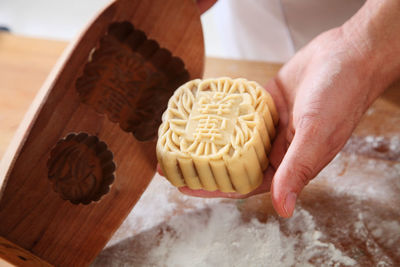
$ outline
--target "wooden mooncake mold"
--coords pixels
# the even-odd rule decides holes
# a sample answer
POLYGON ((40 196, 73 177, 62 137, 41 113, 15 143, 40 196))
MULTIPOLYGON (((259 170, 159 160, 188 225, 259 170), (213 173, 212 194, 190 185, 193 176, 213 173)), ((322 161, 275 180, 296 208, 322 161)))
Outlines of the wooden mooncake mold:
POLYGON ((269 93, 257 83, 241 79, 219 78, 220 79, 194 80, 186 83, 177 89, 169 101, 167 110, 163 114, 162 123, 158 131, 157 154, 158 160, 165 176, 174 185, 178 187, 187 186, 192 189, 204 189, 210 191, 219 190, 223 192, 236 192, 245 194, 257 188, 262 182, 263 172, 268 166, 267 155, 271 146, 271 141, 275 136, 275 130, 279 117, 274 103, 269 93))

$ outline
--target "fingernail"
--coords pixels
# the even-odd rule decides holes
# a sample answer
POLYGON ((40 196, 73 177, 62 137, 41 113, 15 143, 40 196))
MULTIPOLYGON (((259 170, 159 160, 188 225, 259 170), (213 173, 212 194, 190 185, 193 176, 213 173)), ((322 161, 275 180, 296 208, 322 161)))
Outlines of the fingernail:
POLYGON ((284 207, 284 209, 286 213, 287 217, 291 217, 293 213, 295 207, 297 196, 297 194, 293 192, 289 192, 286 196, 284 207))

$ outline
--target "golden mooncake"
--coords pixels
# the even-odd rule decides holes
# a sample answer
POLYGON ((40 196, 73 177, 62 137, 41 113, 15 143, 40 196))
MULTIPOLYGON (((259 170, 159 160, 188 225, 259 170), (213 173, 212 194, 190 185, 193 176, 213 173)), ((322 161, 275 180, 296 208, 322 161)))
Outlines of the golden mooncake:
POLYGON ((269 93, 257 83, 243 79, 218 78, 202 80, 198 79, 187 82, 177 89, 169 101, 167 109, 164 113, 158 133, 157 152, 158 161, 165 176, 174 186, 180 187, 187 186, 192 189, 202 189, 210 191, 220 190, 222 192, 237 192, 243 194, 249 193, 261 184, 263 177, 263 172, 268 166, 268 160, 267 156, 271 147, 271 141, 275 137, 276 127, 279 117, 273 100, 269 93))

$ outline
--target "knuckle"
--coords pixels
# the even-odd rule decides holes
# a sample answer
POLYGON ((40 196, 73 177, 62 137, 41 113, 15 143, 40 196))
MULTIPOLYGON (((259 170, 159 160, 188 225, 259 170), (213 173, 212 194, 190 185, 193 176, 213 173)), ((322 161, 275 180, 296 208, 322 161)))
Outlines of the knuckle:
POLYGON ((299 163, 297 167, 296 167, 294 171, 296 172, 295 175, 298 179, 298 181, 300 184, 299 186, 303 187, 307 185, 309 183, 313 176, 313 168, 311 168, 308 164, 304 163, 299 163))
POLYGON ((322 124, 320 120, 320 114, 317 112, 310 112, 303 115, 299 118, 298 123, 296 128, 300 131, 309 134, 316 134, 320 131, 322 124))

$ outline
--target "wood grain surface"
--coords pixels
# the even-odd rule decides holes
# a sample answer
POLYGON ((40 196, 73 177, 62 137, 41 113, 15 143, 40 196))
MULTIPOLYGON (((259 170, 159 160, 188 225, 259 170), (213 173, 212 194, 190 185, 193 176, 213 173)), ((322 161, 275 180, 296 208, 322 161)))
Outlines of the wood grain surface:
POLYGON ((35 266, 48 267, 52 266, 38 257, 34 255, 20 247, 19 247, 5 239, 0 236, 0 266, 28 266, 26 267, 35 266), (2 258, 6 261, 2 263, 1 259, 2 258))
MULTIPOLYGON (((71 44, 34 100, 18 131, 17 137, 4 157, 0 169, 0 179, 3 183, 0 199, 0 236, 29 251, 50 263, 59 266, 75 266, 88 265, 101 250, 138 200, 155 173, 156 166, 154 125, 149 126, 150 130, 144 133, 131 129, 136 125, 141 125, 141 130, 146 122, 154 123, 155 118, 148 118, 149 114, 157 113, 169 97, 166 93, 158 103, 151 104, 152 96, 157 100, 165 89, 172 95, 173 82, 185 70, 184 79, 202 77, 204 65, 204 46, 199 12, 193 0, 171 0, 141 1, 119 0, 111 4, 93 21, 76 42, 71 44), (81 96, 83 92, 97 95, 88 103, 81 96), (129 75, 132 68, 138 73, 134 78, 129 75), (99 80, 106 72, 108 81, 99 80), (147 121, 138 121, 142 116, 147 121)), ((24 89, 33 86, 24 79, 24 69, 19 68, 16 80, 25 81, 24 89)), ((26 64, 23 57, 19 54, 21 63, 26 64)))
MULTIPOLYGON (((372 218, 365 218, 366 226, 370 221, 383 222, 400 222, 400 188, 396 183, 400 178, 400 170, 395 167, 400 165, 400 148, 392 143, 400 134, 400 84, 395 84, 381 97, 374 103, 362 120, 348 143, 337 160, 323 171, 318 179, 306 188, 300 199, 301 206, 313 215, 319 228, 334 245, 348 255, 357 252, 357 261, 359 266, 376 266, 384 253, 393 267, 400 264, 399 255, 394 253, 397 248, 397 244, 385 248, 385 240, 374 239, 371 234, 375 229, 369 229, 364 240, 351 231, 351 227, 360 221, 359 214, 371 213, 372 218), (380 248, 373 254, 368 248, 371 244, 380 248), (363 200, 359 200, 353 196, 354 192, 363 196, 363 200), (350 234, 343 234, 347 228, 350 234), (340 189, 344 194, 335 193, 340 189), (375 195, 369 191, 376 189, 375 195)), ((18 37, 7 34, 0 34, 0 79, 5 86, 1 88, 0 105, 0 151, 4 151, 29 104, 39 89, 48 72, 64 48, 66 44, 61 42, 18 37), (21 70, 24 69, 24 79, 19 79, 21 70), (25 64, 20 58, 36 64, 25 64)), ((114 236, 112 244, 100 254, 96 265, 104 266, 111 262, 128 262, 135 254, 140 258, 144 252, 136 243, 143 239, 153 231, 157 234, 162 229, 164 223, 146 232, 140 232, 142 217, 133 210, 130 220, 126 221, 114 236), (123 251, 129 251, 131 258, 124 258, 123 251)), ((211 58, 206 58, 205 77, 217 77, 221 76, 244 77, 265 84, 280 68, 280 64, 241 61, 211 58)), ((239 202, 239 207, 245 219, 255 217, 265 222, 269 217, 274 215, 268 193, 239 202)), ((164 217, 165 221, 172 216, 179 216, 183 211, 188 212, 188 198, 182 198, 178 192, 174 191, 167 197, 169 201, 177 205, 170 215, 166 211, 164 217)), ((154 190, 160 186, 161 180, 155 180, 147 199, 143 199, 144 203, 142 208, 149 207, 149 213, 154 205, 150 203, 154 197, 154 190)), ((209 212, 193 209, 197 212, 204 212, 205 218, 209 212)), ((203 200, 195 199, 191 202, 202 202, 203 200)), ((392 232, 393 237, 398 233, 392 232)))

